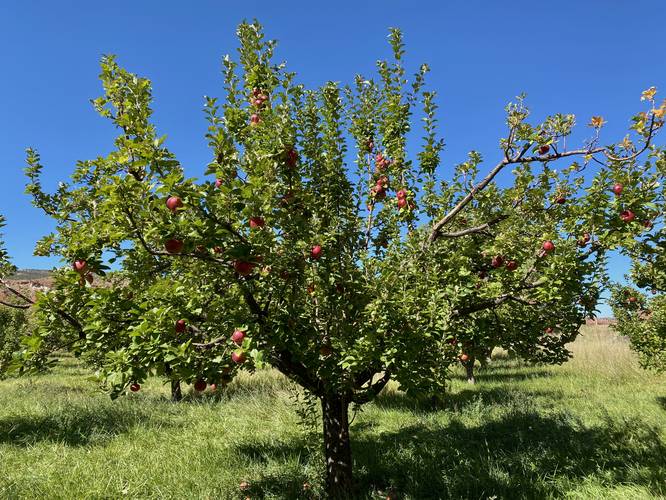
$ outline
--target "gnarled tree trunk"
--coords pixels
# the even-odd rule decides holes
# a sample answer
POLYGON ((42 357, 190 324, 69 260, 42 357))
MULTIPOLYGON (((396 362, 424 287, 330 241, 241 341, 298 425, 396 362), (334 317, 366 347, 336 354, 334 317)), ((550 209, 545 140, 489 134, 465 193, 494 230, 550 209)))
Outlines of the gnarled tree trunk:
POLYGON ((474 369, 475 358, 471 355, 468 360, 463 363, 464 366, 466 370, 467 382, 470 384, 475 384, 474 369))
POLYGON ((180 381, 178 380, 172 380, 171 383, 171 398, 173 402, 177 402, 181 401, 182 397, 182 393, 180 381))
POLYGON ((321 398, 326 466, 326 490, 329 498, 336 499, 352 498, 353 482, 352 469, 351 446, 349 432, 349 421, 348 414, 349 400, 340 394, 327 394, 321 398))

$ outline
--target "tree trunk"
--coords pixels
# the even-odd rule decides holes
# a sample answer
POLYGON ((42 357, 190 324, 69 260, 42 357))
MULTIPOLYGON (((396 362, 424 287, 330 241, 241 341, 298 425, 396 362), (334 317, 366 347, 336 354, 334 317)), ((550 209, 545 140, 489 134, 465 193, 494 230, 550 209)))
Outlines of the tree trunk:
POLYGON ((171 398, 173 402, 177 402, 181 401, 182 397, 182 392, 180 382, 180 380, 172 380, 171 383, 171 398))
POLYGON ((474 369, 475 358, 471 356, 470 357, 466 362, 463 363, 463 364, 466 370, 467 382, 470 384, 475 384, 474 369))
POLYGON ((324 445, 326 464, 326 490, 329 498, 336 499, 352 498, 352 489, 353 485, 352 472, 351 443, 350 444, 348 411, 349 403, 344 397, 338 394, 327 394, 321 398, 324 438, 324 445))

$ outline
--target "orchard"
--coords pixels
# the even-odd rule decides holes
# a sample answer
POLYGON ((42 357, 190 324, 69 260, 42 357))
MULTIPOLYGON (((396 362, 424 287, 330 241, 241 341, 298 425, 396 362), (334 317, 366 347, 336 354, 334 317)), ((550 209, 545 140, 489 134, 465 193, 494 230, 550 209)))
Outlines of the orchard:
MULTIPOLYGON (((36 255, 60 257, 65 265, 56 272, 54 289, 38 296, 34 309, 35 330, 14 349, 13 373, 51 364, 51 352, 68 349, 94 367, 112 397, 132 397, 151 376, 170 382, 173 400, 181 399, 181 381, 199 392, 223 389, 239 371, 274 367, 320 402, 327 492, 331 498, 349 498, 355 490, 349 411, 373 401, 392 380, 409 396, 442 403, 453 368, 462 362, 473 381, 473 366, 498 346, 530 362, 561 364, 571 356, 568 348, 608 284, 607 255, 615 250, 635 254, 637 282, 663 292, 663 202, 664 152, 654 141, 666 111, 649 88, 625 138, 616 144, 603 136, 604 118, 594 115, 580 124, 588 138, 575 147, 570 137, 578 121, 573 115, 557 114, 533 121, 523 95, 506 107, 506 132, 489 163, 475 150, 458 165, 442 164, 444 143, 439 134, 436 93, 425 83, 429 68, 424 64, 409 78, 400 30, 389 31, 393 59, 379 61, 374 76, 358 75, 348 86, 332 82, 309 89, 273 57, 276 43, 266 40, 258 23, 238 26, 239 58, 224 57, 222 98, 206 97, 204 107, 211 161, 190 179, 151 120, 153 101, 150 81, 122 68, 113 56, 102 57, 100 78, 105 93, 92 101, 97 112, 118 130, 111 153, 80 162, 54 192, 42 185, 43 166, 37 150, 27 150, 27 192, 36 206, 53 219, 55 230, 38 241, 36 255), (419 124, 420 145, 410 138, 419 124)), ((640 317, 650 321, 627 333, 640 351, 663 364, 665 304, 659 294, 646 313, 643 298, 621 305, 620 330, 640 317)), ((9 272, 5 251, 1 252, 3 275, 9 272)))

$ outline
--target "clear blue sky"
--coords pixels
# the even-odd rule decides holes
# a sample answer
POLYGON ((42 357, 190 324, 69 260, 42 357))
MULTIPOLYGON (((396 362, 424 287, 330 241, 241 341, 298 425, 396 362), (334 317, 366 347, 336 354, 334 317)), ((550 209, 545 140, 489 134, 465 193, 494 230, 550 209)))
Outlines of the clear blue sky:
MULTIPOLYGON (((84 1, 6 0, 0 3, 0 172, 0 212, 7 216, 6 241, 18 267, 48 268, 57 262, 32 256, 33 243, 52 227, 23 194, 24 148, 37 147, 46 166, 45 184, 50 188, 70 173, 76 160, 92 158, 110 151, 114 132, 108 123, 96 115, 87 100, 99 95, 98 60, 103 53, 117 53, 120 64, 153 80, 155 97, 155 119, 159 132, 168 135, 168 144, 192 175, 202 171, 210 156, 203 137, 202 95, 221 95, 220 57, 236 50, 235 27, 241 20, 257 18, 264 26, 269 37, 279 40, 278 58, 286 60, 304 83, 315 86, 329 80, 348 82, 357 73, 371 73, 376 59, 388 56, 387 27, 398 26, 405 32, 409 62, 431 64, 430 86, 439 92, 442 132, 447 144, 443 160, 447 166, 463 161, 471 148, 482 152, 489 163, 497 157, 497 141, 503 132, 503 109, 506 103, 523 90, 537 118, 552 112, 575 113, 584 125, 592 114, 602 114, 608 121, 604 136, 609 142, 623 137, 630 115, 639 109, 639 92, 654 84, 666 95, 666 44, 663 33, 666 0, 561 0, 557 2, 469 0, 465 1, 232 1, 134 1, 96 2, 84 1)), ((620 279, 628 265, 618 257, 612 261, 613 277, 620 279)))

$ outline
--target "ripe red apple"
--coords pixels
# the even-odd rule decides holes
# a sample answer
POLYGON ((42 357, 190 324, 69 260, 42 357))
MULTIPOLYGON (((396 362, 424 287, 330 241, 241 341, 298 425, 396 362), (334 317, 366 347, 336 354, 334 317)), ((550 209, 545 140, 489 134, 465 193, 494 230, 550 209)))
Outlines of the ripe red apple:
POLYGON ((177 209, 182 207, 183 205, 182 201, 179 197, 175 196, 172 196, 167 199, 166 204, 167 208, 171 211, 175 213, 177 209))
POLYGON ((213 383, 209 385, 209 387, 211 391, 212 392, 216 392, 217 388, 217 384, 213 383))
POLYGON ((250 228, 253 229, 263 228, 265 226, 265 222, 263 218, 261 217, 251 217, 249 221, 250 228))
POLYGON ((244 363, 246 361, 246 357, 245 352, 241 351, 240 350, 240 354, 238 351, 233 351, 231 357, 233 362, 240 364, 244 363))
POLYGON ((170 239, 165 242, 165 248, 168 253, 173 254, 178 254, 182 252, 184 244, 182 240, 174 239, 170 239))
POLYGON ((253 95, 254 97, 258 97, 262 94, 262 90, 258 88, 254 88, 253 91, 253 95))
POLYGON ((550 334, 552 334, 554 330, 552 327, 548 327, 545 329, 545 333, 550 334))
POLYGON ((182 333, 186 331, 187 322, 183 319, 180 319, 176 321, 175 326, 175 332, 178 333, 182 333))
POLYGON ((545 252, 550 252, 554 250, 555 248, 555 246, 553 242, 549 240, 543 242, 542 247, 545 252))
POLYGON ((517 261, 513 260, 508 260, 510 261, 507 261, 505 266, 507 270, 511 271, 515 271, 518 267, 518 265, 517 261))
POLYGON ((246 276, 250 274, 255 266, 255 264, 253 263, 241 260, 236 260, 233 265, 236 272, 242 276, 246 276))
POLYGON ((632 222, 635 218, 635 214, 633 211, 629 210, 625 210, 620 213, 620 218, 625 222, 632 222))
POLYGON ((203 379, 199 379, 195 381, 194 385, 194 389, 199 392, 202 392, 206 390, 207 384, 203 379))
POLYGON ((261 120, 261 118, 258 114, 254 113, 253 113, 250 118, 250 124, 251 126, 255 126, 259 124, 261 120))
POLYGON ((137 392, 139 391, 141 387, 140 384, 136 383, 132 383, 130 386, 130 390, 133 392, 137 392))
POLYGON ((396 194, 397 198, 400 199, 406 199, 407 195, 407 191, 404 189, 400 189, 396 194))
POLYGON ((216 188, 220 188, 222 184, 222 180, 220 179, 216 179, 215 182, 215 186, 216 188))
POLYGON ((84 274, 88 270, 88 266, 86 261, 84 260, 76 260, 73 264, 72 266, 75 271, 80 274, 84 274))
POLYGON ((460 361, 463 362, 463 363, 468 361, 469 360, 469 356, 466 354, 464 353, 459 356, 460 361))
POLYGON ((261 107, 263 105, 264 101, 262 99, 258 98, 253 100, 253 104, 257 107, 261 107))
POLYGON ((311 248, 310 257, 314 260, 318 260, 321 256, 322 252, 322 248, 319 244, 315 245, 311 248))
POLYGON ((566 198, 564 196, 561 196, 557 197, 556 200, 555 200, 557 204, 564 204, 566 202, 566 198))
POLYGON ((623 191, 623 185, 619 183, 616 183, 612 188, 613 193, 617 196, 620 196, 623 191))
POLYGON ((500 255, 496 255, 498 256, 493 257, 491 261, 491 264, 493 268, 498 268, 502 266, 504 262, 504 260, 502 256, 500 255))
POLYGON ((540 155, 544 155, 549 152, 550 148, 550 146, 548 145, 543 145, 539 147, 538 151, 540 155))
POLYGON ((406 199, 404 198, 398 198, 397 203, 398 208, 401 209, 405 208, 406 207, 408 203, 406 199))
POLYGON ((376 185, 371 188, 370 193, 371 191, 371 196, 379 200, 381 200, 385 199, 386 195, 386 191, 383 186, 380 186, 376 185))
POLYGON ((242 344, 244 339, 246 335, 244 331, 238 329, 233 332, 231 339, 235 344, 240 345, 242 344))
POLYGON ((308 285, 307 290, 308 294, 313 294, 315 290, 315 286, 313 284, 309 284, 311 285, 308 285))

